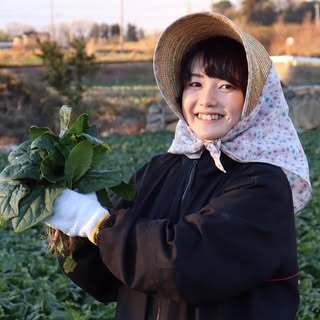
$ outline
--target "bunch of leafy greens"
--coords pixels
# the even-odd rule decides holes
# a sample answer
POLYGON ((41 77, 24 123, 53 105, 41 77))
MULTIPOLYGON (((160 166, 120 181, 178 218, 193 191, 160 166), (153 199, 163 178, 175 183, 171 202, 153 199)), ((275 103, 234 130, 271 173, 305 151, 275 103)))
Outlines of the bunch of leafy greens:
POLYGON ((4 168, 0 175, 0 222, 5 223, 11 222, 14 231, 21 232, 41 222, 52 214, 53 204, 58 195, 66 188, 74 189, 82 193, 88 193, 97 192, 99 201, 106 207, 111 207, 109 196, 111 191, 128 199, 132 198, 134 194, 131 186, 121 181, 121 175, 119 170, 106 168, 105 156, 110 149, 105 143, 97 138, 97 131, 95 126, 89 126, 87 113, 79 116, 73 124, 69 126, 71 114, 71 108, 64 106, 60 110, 60 135, 56 134, 48 128, 38 127, 30 127, 28 139, 11 152, 8 157, 9 165, 4 168))

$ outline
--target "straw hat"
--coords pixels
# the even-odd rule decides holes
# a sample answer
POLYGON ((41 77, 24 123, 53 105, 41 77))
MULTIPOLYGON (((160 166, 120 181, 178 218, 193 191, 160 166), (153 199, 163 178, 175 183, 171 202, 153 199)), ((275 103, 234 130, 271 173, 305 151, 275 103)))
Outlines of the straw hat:
POLYGON ((229 19, 221 14, 213 13, 197 13, 195 14, 187 15, 177 20, 164 30, 159 39, 155 50, 153 63, 155 77, 159 88, 164 98, 168 104, 177 115, 182 118, 180 108, 177 102, 180 92, 180 88, 179 77, 182 58, 185 54, 195 43, 208 38, 216 36, 227 36, 241 43, 245 48, 248 65, 248 79, 247 88, 242 117, 248 115, 254 108, 258 100, 272 64, 271 60, 267 52, 260 42, 248 34, 242 31, 229 19))

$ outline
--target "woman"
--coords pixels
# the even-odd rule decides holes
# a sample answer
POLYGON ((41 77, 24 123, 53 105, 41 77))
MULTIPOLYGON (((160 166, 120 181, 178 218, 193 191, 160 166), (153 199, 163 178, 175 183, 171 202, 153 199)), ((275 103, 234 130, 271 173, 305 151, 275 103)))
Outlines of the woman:
POLYGON ((56 200, 53 215, 46 223, 68 235, 86 237, 91 240, 73 254, 78 266, 67 276, 102 303, 117 301, 117 319, 133 320, 150 319, 162 320, 195 319, 199 320, 218 319, 260 319, 295 319, 299 302, 296 242, 294 215, 306 205, 311 195, 307 160, 288 114, 288 110, 279 81, 266 51, 258 41, 242 31, 227 18, 218 14, 199 13, 182 17, 167 28, 160 38, 154 55, 154 70, 158 85, 169 106, 179 118, 174 140, 167 154, 156 156, 131 178, 137 192, 135 199, 130 203, 118 199, 111 210, 104 209, 94 197, 67 190, 56 200))

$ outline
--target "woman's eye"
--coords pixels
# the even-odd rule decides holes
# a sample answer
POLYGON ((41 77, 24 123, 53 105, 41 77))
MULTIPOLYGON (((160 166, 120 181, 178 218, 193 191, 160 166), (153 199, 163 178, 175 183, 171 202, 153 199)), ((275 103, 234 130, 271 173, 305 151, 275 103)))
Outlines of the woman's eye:
POLYGON ((189 87, 201 87, 201 83, 200 82, 192 81, 194 82, 189 82, 189 87))
POLYGON ((222 89, 231 90, 229 89, 234 89, 236 88, 232 85, 228 83, 224 83, 226 84, 223 84, 219 87, 222 89))

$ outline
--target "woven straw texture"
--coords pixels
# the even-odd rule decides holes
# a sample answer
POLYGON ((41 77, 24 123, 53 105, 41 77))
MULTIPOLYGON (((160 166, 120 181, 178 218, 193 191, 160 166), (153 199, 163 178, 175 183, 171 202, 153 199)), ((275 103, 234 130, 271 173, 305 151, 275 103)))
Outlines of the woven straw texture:
POLYGON ((248 82, 242 117, 248 116, 257 103, 270 70, 272 63, 270 58, 264 47, 254 38, 248 34, 242 31, 229 19, 221 14, 213 13, 197 13, 182 17, 174 22, 163 32, 158 41, 154 55, 154 73, 159 88, 165 100, 175 113, 181 118, 181 109, 177 102, 180 94, 181 86, 179 82, 179 77, 182 58, 185 54, 195 43, 208 38, 216 36, 226 36, 238 41, 244 46, 246 53, 248 65, 248 82))

